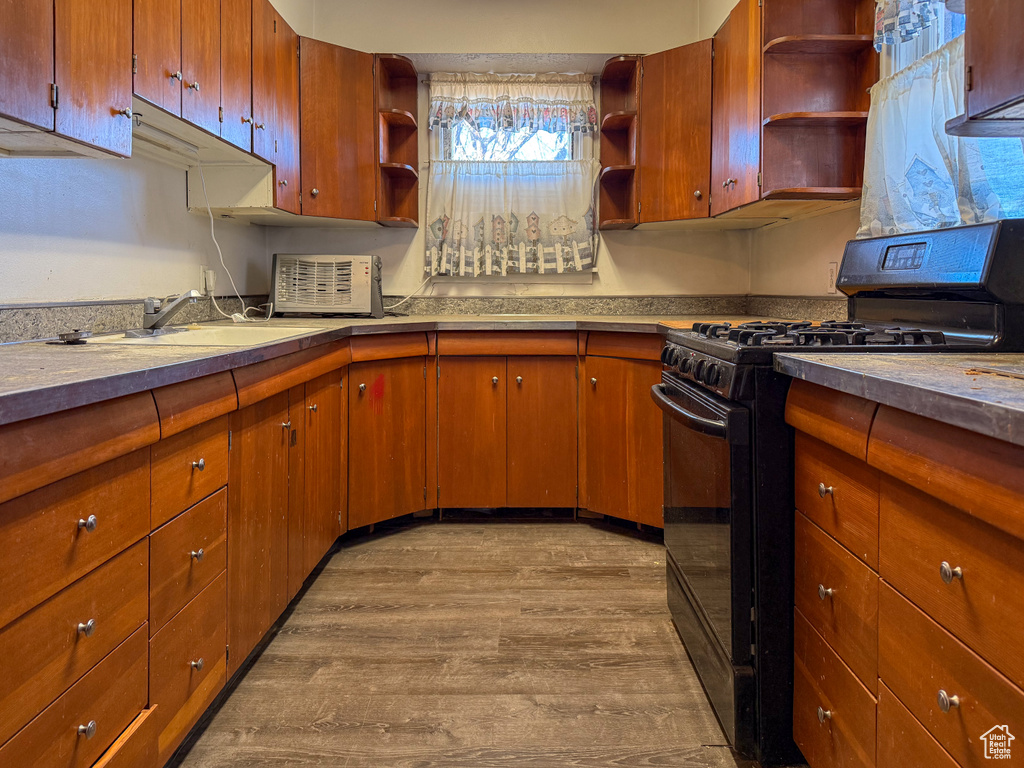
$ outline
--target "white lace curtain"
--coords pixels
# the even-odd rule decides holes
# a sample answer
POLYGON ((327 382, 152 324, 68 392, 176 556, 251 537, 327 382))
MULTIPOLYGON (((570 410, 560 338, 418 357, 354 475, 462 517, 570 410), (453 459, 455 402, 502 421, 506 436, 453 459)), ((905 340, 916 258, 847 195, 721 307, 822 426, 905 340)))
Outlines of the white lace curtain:
POLYGON ((872 88, 866 139, 867 147, 859 238, 940 228, 1024 216, 1024 143, 1021 139, 961 138, 945 134, 945 122, 964 112, 964 38, 959 37, 872 88))
POLYGON ((596 249, 595 188, 597 169, 592 138, 598 127, 592 81, 588 76, 443 74, 432 76, 430 105, 431 159, 427 190, 427 223, 425 265, 427 274, 465 276, 566 273, 593 269, 596 249))

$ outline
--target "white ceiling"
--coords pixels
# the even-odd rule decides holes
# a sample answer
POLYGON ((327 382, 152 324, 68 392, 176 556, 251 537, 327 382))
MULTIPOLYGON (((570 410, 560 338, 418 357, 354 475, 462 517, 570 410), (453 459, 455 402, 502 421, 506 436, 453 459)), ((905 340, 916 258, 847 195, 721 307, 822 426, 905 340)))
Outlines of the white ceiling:
POLYGON ((544 53, 500 53, 496 54, 468 53, 449 54, 427 53, 408 55, 420 73, 445 72, 465 72, 486 73, 490 72, 502 74, 547 72, 600 74, 605 62, 615 54, 566 54, 544 53))

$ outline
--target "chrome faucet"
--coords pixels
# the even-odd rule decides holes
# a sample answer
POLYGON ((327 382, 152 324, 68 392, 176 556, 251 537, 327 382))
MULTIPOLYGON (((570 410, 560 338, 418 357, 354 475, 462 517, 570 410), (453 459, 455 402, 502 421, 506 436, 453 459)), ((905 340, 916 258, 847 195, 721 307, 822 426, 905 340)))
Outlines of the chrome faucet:
POLYGON ((187 304, 195 303, 201 296, 200 292, 196 290, 191 290, 175 298, 171 297, 162 300, 150 297, 144 300, 144 319, 143 328, 147 330, 155 330, 163 328, 165 324, 187 304))

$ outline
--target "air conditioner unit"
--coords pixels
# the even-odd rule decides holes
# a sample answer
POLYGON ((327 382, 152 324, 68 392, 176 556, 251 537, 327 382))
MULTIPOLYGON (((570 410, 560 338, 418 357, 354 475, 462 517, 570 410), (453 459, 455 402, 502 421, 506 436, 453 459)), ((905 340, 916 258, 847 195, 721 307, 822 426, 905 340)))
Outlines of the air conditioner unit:
POLYGON ((381 277, 381 260, 379 256, 305 255, 274 254, 271 299, 275 314, 306 314, 366 316, 380 318, 384 317, 381 277))

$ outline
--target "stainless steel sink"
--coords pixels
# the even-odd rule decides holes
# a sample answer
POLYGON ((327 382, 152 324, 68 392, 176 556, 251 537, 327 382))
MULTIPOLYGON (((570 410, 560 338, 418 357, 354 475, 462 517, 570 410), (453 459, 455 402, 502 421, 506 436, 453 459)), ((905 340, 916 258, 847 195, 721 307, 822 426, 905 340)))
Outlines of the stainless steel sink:
POLYGON ((316 332, 323 329, 307 327, 278 327, 262 325, 213 325, 176 332, 138 338, 129 338, 123 335, 93 337, 88 339, 88 344, 108 344, 154 346, 218 346, 237 347, 259 345, 316 332))

